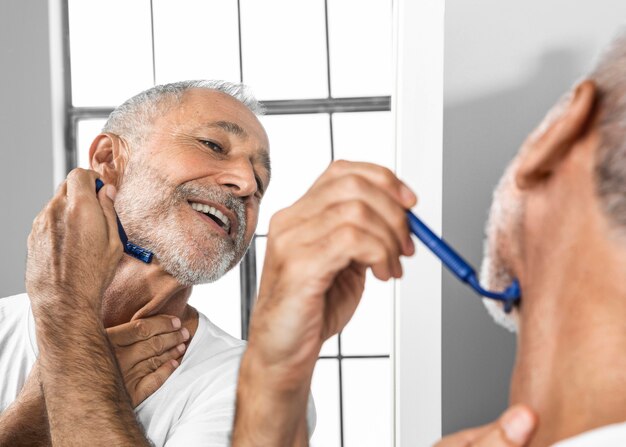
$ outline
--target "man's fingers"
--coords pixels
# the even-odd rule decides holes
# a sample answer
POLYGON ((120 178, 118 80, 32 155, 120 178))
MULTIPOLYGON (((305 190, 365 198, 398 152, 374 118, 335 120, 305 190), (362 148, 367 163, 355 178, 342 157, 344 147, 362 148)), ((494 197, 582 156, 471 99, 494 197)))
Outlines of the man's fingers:
POLYGON ((518 405, 511 408, 504 413, 498 421, 497 427, 489 431, 471 445, 474 447, 521 447, 527 444, 532 434, 537 423, 537 419, 533 412, 527 407, 522 405, 518 405))
POLYGON ((294 220, 303 221, 321 213, 326 209, 345 202, 362 202, 377 213, 394 231, 394 235, 403 249, 403 254, 412 255, 414 247, 410 236, 405 208, 385 191, 365 177, 355 174, 350 174, 328 180, 313 188, 289 209, 275 216, 271 221, 275 228, 270 227, 270 231, 279 232, 284 229, 279 227, 291 226, 294 220))
POLYGON ((115 186, 109 184, 104 186, 98 193, 98 199, 102 208, 107 224, 110 242, 115 246, 121 246, 121 241, 119 237, 116 212, 113 205, 116 192, 115 186))
POLYGON ((354 262, 371 268, 374 275, 379 279, 386 281, 394 276, 394 272, 391 267, 392 263, 390 258, 395 254, 389 253, 383 241, 376 236, 354 225, 348 224, 339 227, 326 237, 300 249, 297 257, 292 258, 286 267, 288 271, 286 275, 300 275, 304 272, 314 271, 319 272, 327 272, 329 276, 327 280, 332 281, 334 275, 354 262))
POLYGON ((133 405, 136 406, 159 389, 176 369, 179 365, 178 361, 174 360, 169 360, 162 365, 152 373, 148 374, 139 381, 134 393, 132 393, 133 397, 133 405))
POLYGON ((168 333, 176 331, 181 328, 181 320, 177 317, 166 315, 157 315, 136 320, 106 329, 110 340, 114 345, 121 346, 126 346, 131 345, 140 341, 146 340, 156 335, 168 333))
POLYGON ((349 225, 353 226, 380 239, 385 246, 388 254, 389 267, 395 277, 401 277, 401 267, 399 259, 402 249, 396 233, 382 217, 365 202, 355 200, 347 202, 341 202, 312 217, 300 225, 293 228, 278 236, 278 244, 282 238, 297 238, 301 244, 310 244, 329 237, 342 226, 349 225))
POLYGON ((99 175, 97 172, 80 168, 76 168, 69 173, 66 179, 66 194, 69 200, 85 199, 95 203, 95 182, 99 175))
POLYGON ((527 407, 523 405, 516 405, 505 412, 496 422, 480 427, 462 431, 446 437, 441 440, 435 447, 522 447, 528 444, 537 424, 537 419, 533 412, 527 407))
POLYGON ((131 369, 130 374, 134 374, 139 377, 147 375, 155 371, 165 363, 171 360, 177 360, 182 357, 186 349, 186 345, 182 343, 160 355, 151 357, 138 363, 131 369))
POLYGON ((473 445, 472 443, 484 436, 495 429, 497 430, 497 422, 487 424, 482 426, 464 430, 442 438, 434 447, 469 447, 473 445))
POLYGON ((152 337, 148 339, 123 348, 118 349, 117 355, 121 367, 129 370, 141 362, 161 355, 167 351, 184 343, 189 339, 189 332, 185 327, 179 331, 158 335, 152 337))
POLYGON ((324 183, 327 179, 336 178, 347 175, 354 174, 361 176, 368 179, 372 183, 383 190, 406 209, 411 208, 417 203, 417 197, 413 192, 405 183, 398 179, 392 171, 385 167, 370 163, 341 160, 337 160, 330 166, 325 174, 320 179, 319 184, 324 183))

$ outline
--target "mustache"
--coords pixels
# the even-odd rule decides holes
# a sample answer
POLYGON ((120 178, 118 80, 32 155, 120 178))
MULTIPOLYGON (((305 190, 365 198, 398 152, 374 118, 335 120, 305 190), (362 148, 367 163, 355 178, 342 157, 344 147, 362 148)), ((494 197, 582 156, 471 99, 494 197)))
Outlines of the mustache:
POLYGON ((243 199, 237 196, 231 192, 218 186, 201 185, 192 183, 186 183, 176 187, 175 194, 175 201, 185 201, 190 198, 202 198, 223 205, 236 215, 241 228, 245 230, 246 222, 246 207, 243 199))

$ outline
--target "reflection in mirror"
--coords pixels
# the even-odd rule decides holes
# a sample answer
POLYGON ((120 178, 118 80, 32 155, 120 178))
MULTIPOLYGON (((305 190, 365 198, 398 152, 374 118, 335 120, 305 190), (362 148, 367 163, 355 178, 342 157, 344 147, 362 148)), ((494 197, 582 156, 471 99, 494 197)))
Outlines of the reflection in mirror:
POLYGON ((115 106, 139 92, 153 85, 152 48, 149 0, 135 0, 131 1, 119 0, 96 1, 68 0, 71 62, 72 98, 74 106, 115 106))
POLYGON ((263 100, 327 97, 328 93, 324 0, 312 0, 301 2, 286 0, 241 0, 241 27, 243 70, 243 81, 252 86, 257 96, 263 100))

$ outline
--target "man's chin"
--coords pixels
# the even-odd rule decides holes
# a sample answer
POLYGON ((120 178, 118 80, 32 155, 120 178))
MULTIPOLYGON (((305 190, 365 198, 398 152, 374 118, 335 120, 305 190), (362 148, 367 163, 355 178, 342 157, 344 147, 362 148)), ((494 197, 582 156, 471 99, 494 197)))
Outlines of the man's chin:
POLYGON ((504 305, 502 302, 487 298, 483 298, 483 303, 491 317, 492 317, 495 323, 514 333, 518 332, 519 322, 519 316, 518 309, 514 307, 509 314, 504 311, 504 305))
MULTIPOLYGON (((487 254, 486 254, 481 267, 480 277, 482 285, 488 290, 503 291, 511 284, 513 280, 500 263, 487 254)), ((519 315, 518 311, 515 307, 508 313, 505 312, 503 302, 487 298, 483 298, 483 303, 496 324, 501 326, 514 333, 518 331, 519 315)), ((485 251, 489 254, 489 246, 485 251)))

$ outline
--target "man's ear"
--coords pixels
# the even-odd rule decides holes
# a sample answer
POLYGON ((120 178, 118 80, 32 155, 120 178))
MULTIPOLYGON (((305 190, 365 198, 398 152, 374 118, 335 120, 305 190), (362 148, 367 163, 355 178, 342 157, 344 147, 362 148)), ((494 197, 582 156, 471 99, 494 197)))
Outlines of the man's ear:
POLYGON ((595 84, 590 80, 585 80, 576 87, 569 101, 563 108, 556 118, 546 117, 547 122, 545 130, 536 137, 529 140, 521 155, 516 177, 516 184, 521 189, 528 188, 549 177, 562 160, 566 157, 579 138, 583 136, 593 116, 596 93, 595 84))
POLYGON ((124 140, 115 134, 107 133, 102 133, 97 136, 92 143, 89 152, 89 157, 91 169, 100 173, 102 180, 106 183, 110 183, 118 187, 120 182, 128 160, 128 152, 124 140))

